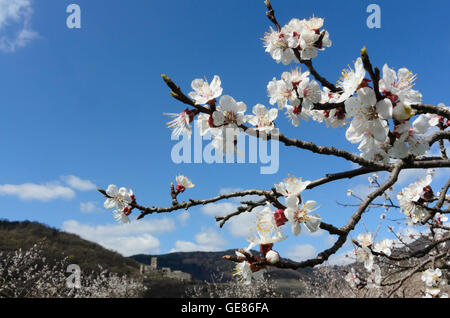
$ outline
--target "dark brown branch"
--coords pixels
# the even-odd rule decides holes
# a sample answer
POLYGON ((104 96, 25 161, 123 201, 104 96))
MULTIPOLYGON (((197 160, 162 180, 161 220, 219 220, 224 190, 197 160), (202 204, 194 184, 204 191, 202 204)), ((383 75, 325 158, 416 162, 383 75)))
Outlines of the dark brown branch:
MULTIPOLYGON (((271 266, 284 269, 296 269, 308 267, 313 267, 322 263, 329 259, 329 257, 337 252, 346 242, 349 232, 353 230, 355 226, 359 221, 363 213, 369 204, 379 196, 392 186, 397 180, 400 172, 404 164, 403 162, 397 162, 395 167, 388 180, 374 192, 368 195, 367 199, 363 202, 351 218, 346 226, 340 229, 336 229, 340 233, 333 233, 339 235, 337 240, 332 247, 322 252, 315 258, 298 263, 290 262, 280 262, 271 266)), ((231 260, 236 262, 243 261, 236 257, 232 256, 226 256, 225 259, 231 260)), ((329 228, 328 227, 331 232, 335 229, 329 228)), ((327 226, 326 225, 324 229, 327 230, 327 226)))
POLYGON ((338 108, 345 108, 345 102, 340 102, 342 103, 326 103, 322 104, 318 103, 319 104, 314 104, 314 106, 313 110, 330 110, 338 108))
MULTIPOLYGON (((429 143, 430 147, 436 142, 439 141, 443 141, 444 139, 449 140, 450 138, 450 131, 442 131, 442 130, 435 133, 429 137, 428 138, 429 143)), ((443 157, 445 158, 443 159, 449 159, 447 158, 443 157)))
POLYGON ((428 104, 417 104, 415 105, 411 105, 412 108, 416 110, 418 114, 424 114, 428 113, 435 114, 442 116, 448 119, 450 119, 450 110, 447 108, 445 108, 428 104))
POLYGON ((274 24, 278 31, 279 32, 281 32, 281 28, 277 20, 275 15, 275 11, 274 11, 272 6, 269 0, 266 0, 265 2, 265 6, 266 4, 268 10, 269 10, 266 14, 269 20, 274 24))
MULTIPOLYGON (((389 165, 367 160, 361 157, 341 149, 335 148, 336 147, 319 146, 312 142, 307 142, 297 139, 292 139, 287 137, 280 133, 276 135, 271 134, 263 136, 268 140, 274 139, 278 140, 287 146, 291 146, 311 151, 311 152, 324 155, 332 155, 338 157, 340 157, 366 167, 376 167, 382 170, 388 170, 392 167, 389 165)), ((258 137, 251 128, 245 125, 241 125, 240 128, 242 128, 248 135, 258 137)))
POLYGON ((427 210, 431 212, 423 221, 422 219, 422 224, 426 224, 429 220, 433 219, 437 212, 438 213, 445 214, 449 212, 440 210, 445 202, 446 195, 450 187, 450 179, 449 179, 442 189, 440 195, 436 204, 434 208, 425 207, 427 210))
MULTIPOLYGON (((133 209, 137 209, 141 211, 141 215, 137 217, 137 220, 144 218, 146 215, 151 214, 158 213, 156 214, 165 213, 169 213, 177 210, 188 209, 191 207, 208 204, 227 199, 238 197, 243 197, 253 195, 265 196, 266 191, 260 190, 246 190, 220 195, 209 199, 199 200, 190 200, 174 205, 170 207, 163 208, 151 207, 153 208, 143 206, 133 201, 130 205, 133 209)), ((98 189, 98 191, 108 198, 109 198, 104 189, 98 189)))
POLYGON ((261 200, 257 202, 241 202, 244 204, 248 206, 242 206, 238 207, 236 211, 227 215, 223 216, 216 216, 215 218, 216 222, 220 222, 219 226, 222 228, 228 220, 243 213, 248 212, 252 212, 256 207, 260 206, 264 206, 267 202, 267 198, 261 200))
POLYGON ((172 200, 172 205, 175 206, 179 204, 177 198, 178 193, 175 190, 174 185, 172 182, 170 188, 170 193, 172 200))
POLYGON ((389 286, 398 285, 388 294, 387 298, 389 298, 395 294, 407 280, 409 280, 414 274, 419 272, 422 271, 425 266, 426 265, 433 260, 439 258, 441 258, 447 255, 447 253, 440 253, 442 254, 436 256, 432 259, 428 259, 415 266, 412 271, 402 278, 397 280, 393 282, 387 283, 382 284, 382 286, 389 286))
POLYGON ((316 80, 322 84, 322 86, 327 87, 332 93, 340 92, 341 90, 337 88, 334 84, 331 83, 325 78, 320 75, 313 66, 312 61, 310 60, 304 60, 301 58, 301 54, 299 50, 295 49, 293 51, 298 61, 302 64, 306 66, 310 72, 311 76, 312 74, 316 80))
POLYGON ((395 167, 387 181, 380 187, 375 191, 369 194, 363 202, 362 202, 357 210, 353 215, 345 226, 340 229, 348 233, 353 230, 361 218, 363 213, 372 202, 386 191, 393 186, 398 179, 399 174, 405 164, 403 161, 401 161, 397 163, 396 162, 395 167))
POLYGON ((334 84, 331 83, 325 78, 320 75, 313 66, 312 61, 310 60, 302 60, 300 54, 298 50, 294 50, 294 52, 297 58, 300 62, 301 63, 307 67, 316 80, 322 84, 322 86, 327 87, 332 93, 340 92, 341 90, 337 88, 334 84))
POLYGON ((380 75, 380 71, 376 66, 374 70, 365 46, 361 51, 361 55, 363 64, 365 69, 369 74, 373 83, 374 89, 377 99, 377 101, 381 101, 385 98, 381 95, 379 88, 380 75))
POLYGON ((171 96, 185 104, 186 104, 195 108, 200 112, 204 113, 211 114, 212 111, 209 109, 200 105, 198 105, 181 91, 180 87, 175 84, 167 75, 162 74, 161 76, 167 85, 172 91, 171 96))
POLYGON ((436 204, 436 208, 442 208, 443 204, 444 204, 446 199, 446 195, 450 188, 450 178, 445 185, 444 185, 442 189, 437 203, 436 204))
MULTIPOLYGON (((425 256, 434 248, 440 244, 450 241, 450 236, 448 236, 436 241, 425 247, 421 249, 413 251, 402 256, 398 256, 386 255, 385 253, 381 252, 375 252, 372 247, 370 249, 372 254, 376 256, 379 256, 384 257, 392 261, 397 261, 395 262, 407 260, 413 258, 421 258, 425 256)), ((361 247, 361 246, 357 241, 353 241, 353 242, 356 246, 361 247)), ((406 246, 407 246, 403 241, 402 243, 406 246)))

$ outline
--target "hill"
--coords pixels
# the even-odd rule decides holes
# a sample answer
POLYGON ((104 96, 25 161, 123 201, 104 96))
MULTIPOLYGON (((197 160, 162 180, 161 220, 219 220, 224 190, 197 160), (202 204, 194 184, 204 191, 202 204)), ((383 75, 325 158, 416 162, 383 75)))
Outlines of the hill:
MULTIPOLYGON (((191 274, 193 278, 197 280, 211 282, 217 278, 221 274, 223 274, 223 281, 228 282, 232 277, 234 263, 223 259, 222 256, 227 255, 234 255, 235 250, 229 250, 217 252, 180 252, 161 255, 146 255, 140 254, 129 257, 143 264, 149 265, 152 257, 157 257, 158 263, 158 268, 169 267, 173 270, 179 270, 191 274)), ((313 269, 301 269, 297 271, 293 270, 283 270, 274 268, 269 271, 271 277, 278 279, 301 279, 312 274, 313 269)), ((258 252, 252 251, 253 255, 258 255, 258 252)))
POLYGON ((16 250, 20 248, 24 250, 28 249, 38 242, 43 242, 45 248, 43 253, 48 260, 59 260, 65 257, 68 257, 69 264, 78 264, 82 270, 88 273, 92 271, 98 271, 98 264, 112 272, 134 276, 139 275, 139 263, 131 259, 123 257, 121 254, 106 249, 98 244, 85 240, 76 235, 63 232, 39 223, 27 221, 21 222, 11 222, 4 220, 0 220, 0 251, 8 252, 16 250))
MULTIPOLYGON (((191 274, 193 280, 185 282, 161 276, 144 277, 144 285, 148 287, 148 292, 143 296, 152 298, 165 297, 185 297, 186 291, 194 286, 206 286, 205 282, 215 282, 227 285, 232 278, 234 263, 222 259, 222 256, 234 254, 235 250, 231 250, 216 252, 200 252, 172 253, 164 255, 137 255, 127 258, 117 253, 104 248, 98 244, 83 239, 76 235, 63 232, 39 223, 27 221, 23 222, 11 222, 4 220, 0 220, 0 251, 9 252, 19 249, 26 250, 39 242, 44 242, 44 255, 47 260, 60 260, 64 257, 68 257, 71 264, 78 264, 84 272, 98 271, 98 264, 112 272, 132 276, 140 276, 140 264, 149 265, 152 257, 158 257, 158 268, 168 267, 173 271, 178 270, 191 274)), ((288 297, 293 291, 298 292, 304 289, 306 282, 319 279, 322 285, 326 286, 328 282, 324 281, 315 269, 285 270, 271 268, 269 272, 270 278, 277 280, 277 291, 288 297)), ((253 251, 256 256, 258 252, 253 251)))

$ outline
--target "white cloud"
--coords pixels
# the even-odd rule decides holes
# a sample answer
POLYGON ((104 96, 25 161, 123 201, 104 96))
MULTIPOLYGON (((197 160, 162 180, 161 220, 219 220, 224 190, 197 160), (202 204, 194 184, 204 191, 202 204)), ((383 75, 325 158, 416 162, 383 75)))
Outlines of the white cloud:
POLYGON ((175 227, 173 220, 166 218, 161 219, 147 220, 142 220, 138 222, 134 222, 127 224, 113 224, 93 226, 82 224, 74 220, 70 220, 63 223, 63 230, 78 234, 79 233, 90 237, 99 236, 110 236, 115 235, 126 236, 136 234, 150 233, 153 234, 160 234, 173 231, 175 227))
POLYGON ((187 212, 183 212, 177 215, 177 219, 179 223, 183 226, 186 226, 188 221, 190 218, 190 213, 186 211, 187 212))
POLYGON ((171 250, 170 249, 170 253, 181 252, 187 252, 198 251, 202 251, 200 247, 196 244, 192 242, 186 241, 176 241, 175 246, 176 247, 171 250))
POLYGON ((31 27, 31 18, 33 14, 33 10, 31 4, 31 0, 0 0, 0 50, 8 52, 13 52, 18 48, 24 47, 34 39, 38 37, 38 35, 31 27))
POLYGON ((79 177, 72 175, 68 175, 70 176, 62 176, 61 179, 68 185, 72 188, 81 191, 87 191, 96 190, 97 186, 89 180, 84 180, 79 178, 79 177))
POLYGON ((318 237, 322 236, 327 232, 319 228, 319 230, 315 232, 310 232, 307 228, 303 226, 302 231, 301 233, 307 235, 307 236, 318 237))
POLYGON ((87 214, 89 213, 93 213, 101 210, 97 205, 97 204, 98 203, 90 201, 92 202, 81 202, 80 205, 80 211, 87 214))
POLYGON ((201 206, 201 211, 205 214, 211 216, 223 216, 230 213, 234 212, 237 208, 238 206, 235 204, 228 202, 223 202, 221 203, 214 203, 206 205, 202 207, 201 206))
POLYGON ((119 253, 125 256, 130 256, 138 254, 143 254, 158 253, 159 251, 160 243, 159 239, 149 234, 143 234, 139 236, 115 237, 105 237, 100 239, 97 243, 111 250, 117 251, 119 253))
POLYGON ((208 245, 215 246, 222 246, 226 244, 226 242, 217 232, 212 229, 208 229, 204 231, 199 233, 195 236, 195 239, 198 244, 206 246, 208 245))
POLYGON ((355 261, 354 253, 352 249, 351 251, 349 251, 338 254, 333 255, 329 258, 328 263, 329 265, 333 265, 342 266, 354 263, 355 261))
POLYGON ((287 257, 293 260, 298 262, 306 260, 315 257, 317 253, 316 249, 314 246, 307 244, 303 245, 298 245, 291 247, 290 251, 286 254, 287 257))
POLYGON ((220 195, 221 195, 233 192, 237 192, 243 190, 240 188, 221 188, 219 191, 220 195))
MULTIPOLYGON (((256 215, 258 210, 256 208, 253 212, 249 213, 246 212, 232 218, 226 223, 224 227, 225 227, 229 230, 230 234, 236 237, 245 237, 249 236, 251 229, 256 230, 256 215)), ((260 210, 263 208, 259 209, 260 210)))
MULTIPOLYGON (((69 186, 62 185, 60 181, 53 181, 40 184, 28 183, 17 185, 8 184, 0 185, 0 195, 6 196, 6 195, 19 197, 22 200, 36 200, 44 202, 47 202, 59 199, 67 199, 65 200, 73 199, 76 195, 74 189, 80 191, 87 191, 96 189, 96 185, 88 180, 84 180, 72 175, 68 176, 59 177, 69 186)), ((90 212, 86 210, 92 210, 92 204, 86 205, 86 204, 80 209, 85 212, 90 212)), ((0 25, 1 23, 1 17, 0 19, 0 25)))
MULTIPOLYGON (((233 217, 227 221, 224 227, 228 229, 231 235, 238 237, 246 237, 250 234, 250 230, 255 228, 256 214, 264 208, 259 207, 255 209, 250 213, 245 212, 239 215, 233 217)), ((246 196, 239 198, 235 198, 234 202, 225 202, 209 204, 202 207, 201 210, 204 214, 211 216, 223 216, 227 215, 236 211, 240 205, 240 201, 258 201, 262 198, 258 196, 246 196)), ((243 189, 235 188, 220 188, 220 195, 232 192, 240 191, 243 189)))
POLYGON ((5 195, 16 196, 23 200, 36 200, 44 202, 47 202, 58 199, 64 199, 68 200, 75 197, 75 192, 71 189, 67 187, 62 186, 57 183, 53 183, 37 184, 28 183, 20 185, 12 185, 10 184, 0 185, 0 195, 5 195))
POLYGON ((169 219, 165 218, 148 221, 144 220, 122 225, 116 224, 93 226, 82 224, 73 220, 69 220, 63 223, 62 230, 66 232, 76 234, 83 238, 97 243, 109 249, 114 250, 126 256, 130 256, 136 254, 140 254, 155 253, 159 252, 160 243, 159 239, 153 236, 154 235, 173 231, 175 228, 174 222, 169 219))
POLYGON ((226 243, 226 242, 215 230, 211 229, 206 229, 199 233, 195 237, 195 242, 185 241, 180 240, 176 241, 175 246, 170 252, 183 252, 202 251, 206 252, 217 251, 221 250, 226 243))

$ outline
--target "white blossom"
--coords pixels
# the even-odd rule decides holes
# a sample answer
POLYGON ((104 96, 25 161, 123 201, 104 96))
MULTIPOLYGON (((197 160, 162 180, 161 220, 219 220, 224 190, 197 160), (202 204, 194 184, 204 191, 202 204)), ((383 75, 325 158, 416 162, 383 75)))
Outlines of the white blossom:
POLYGON ((349 284, 351 288, 355 288, 360 284, 360 280, 357 273, 356 272, 354 268, 351 268, 351 270, 345 277, 345 279, 349 284))
POLYGON ((362 233, 358 235, 357 240, 361 245, 366 247, 371 246, 374 240, 372 233, 362 233))
POLYGON ((219 103, 216 108, 216 111, 213 112, 214 125, 218 127, 223 126, 236 128, 244 123, 245 123, 246 118, 244 114, 246 111, 246 105, 242 102, 236 102, 231 96, 225 95, 220 98, 219 103))
POLYGON ((264 37, 264 45, 266 48, 266 52, 270 54, 273 59, 278 63, 282 63, 285 65, 289 65, 293 60, 298 62, 292 49, 289 47, 288 38, 285 33, 286 29, 279 32, 270 27, 270 32, 266 33, 264 37))
POLYGON ((346 100, 355 93, 360 86, 364 79, 366 74, 361 57, 359 57, 354 64, 354 71, 349 65, 348 69, 343 69, 342 76, 337 86, 343 90, 343 92, 339 98, 338 98, 337 102, 342 102, 346 100))
POLYGON ((372 88, 365 87, 358 90, 358 97, 350 97, 345 103, 346 110, 349 115, 353 117, 351 124, 346 133, 346 137, 350 142, 355 143, 361 142, 366 134, 372 136, 379 142, 384 142, 388 134, 389 128, 388 124, 386 120, 392 117, 392 104, 388 99, 384 99, 378 102, 376 98, 375 93, 372 88))
POLYGON ((270 82, 268 83, 267 90, 268 95, 270 99, 269 102, 272 106, 273 105, 277 104, 279 110, 284 109, 287 105, 300 106, 300 101, 298 98, 292 82, 283 80, 278 80, 275 78, 270 82))
POLYGON ((194 114, 191 110, 187 109, 186 110, 178 114, 174 113, 165 113, 163 114, 173 118, 174 119, 167 123, 167 125, 171 130, 172 128, 172 134, 175 138, 184 133, 189 136, 193 135, 192 134, 192 129, 191 124, 194 119, 194 114))
POLYGON ((408 69, 404 68, 399 69, 397 74, 393 69, 389 68, 386 63, 383 68, 383 78, 380 80, 379 85, 380 89, 384 94, 389 93, 396 96, 393 98, 397 98, 406 105, 420 104, 422 96, 419 92, 412 89, 415 85, 416 75, 412 74, 408 69))
POLYGON ((298 127, 300 124, 300 119, 307 121, 309 120, 308 114, 310 113, 309 111, 305 110, 300 107, 296 106, 295 107, 288 105, 286 107, 285 105, 286 113, 287 117, 290 119, 293 126, 298 127))
POLYGON ((390 256, 392 252, 393 242, 394 241, 387 239, 385 239, 381 241, 374 244, 374 251, 379 253, 383 253, 388 256, 390 256))
POLYGON ((300 83, 297 89, 298 95, 302 100, 302 108, 303 108, 307 110, 311 110, 314 108, 314 104, 319 103, 321 99, 322 93, 319 84, 315 81, 309 81, 309 78, 307 78, 301 82, 300 83))
POLYGON ((273 108, 269 110, 263 105, 258 104, 253 107, 253 112, 254 116, 250 115, 248 121, 251 124, 255 126, 258 131, 269 133, 275 128, 274 121, 278 115, 278 109, 273 108))
POLYGON ((177 186, 177 188, 176 186, 178 192, 183 192, 187 189, 193 188, 195 185, 191 182, 189 178, 183 175, 178 175, 176 178, 177 186))
POLYGON ((264 271, 263 270, 259 270, 255 272, 252 269, 252 267, 249 262, 245 261, 236 264, 233 276, 237 278, 239 282, 243 283, 245 285, 250 285, 255 280, 262 280, 263 278, 264 271))
POLYGON ((441 269, 437 268, 435 269, 428 269, 424 272, 422 274, 421 278, 424 283, 425 281, 426 286, 431 287, 437 287, 440 285, 446 284, 442 278, 442 273, 441 269))
POLYGON ((275 184, 275 189, 276 187, 277 192, 287 197, 287 196, 294 195, 298 195, 302 193, 308 186, 311 182, 312 181, 302 181, 302 178, 288 177, 278 184, 275 184))
POLYGON ((132 201, 131 195, 133 194, 131 190, 127 193, 127 189, 122 187, 123 188, 118 189, 116 185, 109 185, 106 191, 106 193, 108 197, 104 204, 104 207, 109 210, 114 208, 115 207, 117 211, 119 211, 123 212, 124 210, 132 201))
POLYGON ((422 196, 424 191, 424 188, 430 185, 432 181, 432 175, 429 171, 425 178, 421 179, 416 182, 411 184, 407 187, 402 189, 402 191, 397 195, 397 199, 401 208, 405 215, 409 217, 413 224, 419 223, 427 214, 424 208, 416 204, 422 196))
POLYGON ((196 104, 205 104, 209 102, 214 100, 222 95, 223 90, 221 87, 221 81, 219 76, 215 75, 210 85, 206 80, 200 79, 196 79, 192 82, 191 86, 194 91, 189 93, 189 97, 195 100, 196 104))
POLYGON ((117 210, 113 212, 113 216, 114 218, 118 223, 125 224, 131 223, 130 219, 129 219, 128 215, 125 214, 124 211, 119 211, 117 210))
POLYGON ((373 267, 374 263, 374 259, 373 255, 368 247, 364 246, 360 247, 356 250, 356 255, 358 262, 360 262, 364 263, 364 267, 369 271, 371 271, 373 267))
POLYGON ((301 232, 301 224, 304 223, 307 228, 310 232, 315 232, 319 230, 320 224, 322 220, 319 215, 315 214, 308 214, 317 209, 315 201, 308 201, 303 204, 299 207, 299 200, 298 196, 294 194, 295 195, 290 195, 286 198, 286 202, 287 208, 285 211, 285 215, 286 217, 292 225, 292 231, 295 236, 298 236, 301 232))
POLYGON ((256 228, 256 235, 251 236, 247 237, 247 241, 251 243, 253 246, 260 245, 269 245, 278 242, 284 241, 287 237, 283 235, 279 227, 277 227, 275 221, 272 209, 269 203, 258 215, 257 219, 256 228))

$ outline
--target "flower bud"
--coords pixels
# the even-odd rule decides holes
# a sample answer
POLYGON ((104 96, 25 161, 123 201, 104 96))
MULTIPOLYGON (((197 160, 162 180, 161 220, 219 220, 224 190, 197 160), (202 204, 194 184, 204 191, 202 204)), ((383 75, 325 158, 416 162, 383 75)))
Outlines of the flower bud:
POLYGON ((125 206, 123 213, 127 216, 129 216, 131 213, 131 208, 127 206, 126 208, 125 206))
POLYGON ((182 185, 178 184, 176 187, 176 191, 180 193, 182 193, 187 189, 182 185))
POLYGON ((273 243, 269 244, 261 244, 260 247, 260 252, 264 257, 271 249, 272 251, 273 245, 273 243))
POLYGON ((251 273, 259 272, 257 271, 261 270, 261 267, 254 263, 249 263, 251 271, 253 272, 251 273))
POLYGON ((279 227, 285 224, 288 220, 285 215, 284 212, 284 210, 279 209, 274 212, 274 217, 277 227, 279 227))
POLYGON ((423 192, 422 197, 425 201, 430 201, 434 198, 434 194, 432 188, 429 186, 427 186, 423 188, 423 192))
POLYGON ((266 255, 266 260, 271 264, 275 264, 279 262, 280 261, 280 257, 279 253, 273 250, 270 250, 266 255))
POLYGON ((393 118, 399 121, 404 121, 410 119, 414 114, 414 112, 412 108, 408 105, 402 103, 398 104, 393 108, 393 118))

